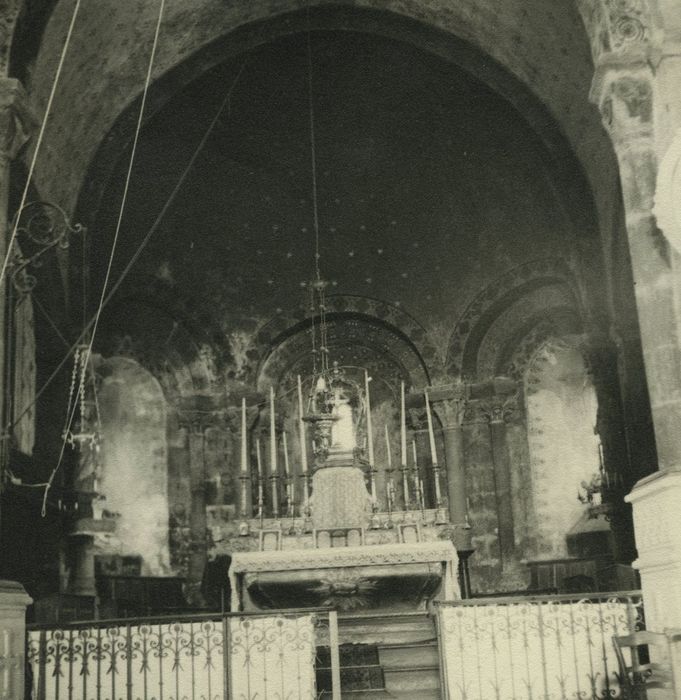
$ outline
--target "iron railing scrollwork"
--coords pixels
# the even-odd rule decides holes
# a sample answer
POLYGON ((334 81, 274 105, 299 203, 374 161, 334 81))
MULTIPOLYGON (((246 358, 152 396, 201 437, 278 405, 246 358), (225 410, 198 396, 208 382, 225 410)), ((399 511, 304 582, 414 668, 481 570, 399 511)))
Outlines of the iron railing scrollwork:
MULTIPOLYGON (((30 626, 27 635, 27 665, 32 700, 94 699, 177 700, 192 698, 196 700, 253 700, 263 698, 282 700, 295 698, 314 700, 318 697, 315 680, 315 660, 317 644, 328 645, 337 625, 336 613, 325 609, 260 613, 110 621, 62 625, 59 629, 49 626, 30 626)), ((332 697, 340 698, 339 688, 332 697)))
POLYGON ((449 700, 484 700, 488 698, 511 697, 520 700, 542 697, 548 700, 602 700, 621 696, 617 662, 611 637, 627 634, 643 627, 643 606, 640 591, 579 595, 561 595, 466 600, 437 603, 437 623, 440 646, 443 687, 449 700))

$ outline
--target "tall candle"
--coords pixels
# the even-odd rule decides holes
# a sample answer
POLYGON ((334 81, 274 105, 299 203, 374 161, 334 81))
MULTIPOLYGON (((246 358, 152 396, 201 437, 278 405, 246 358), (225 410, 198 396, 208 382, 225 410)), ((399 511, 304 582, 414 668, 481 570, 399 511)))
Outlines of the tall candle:
POLYGON ((243 475, 247 474, 248 470, 247 440, 247 428, 246 405, 246 400, 244 396, 242 399, 242 409, 241 432, 241 471, 243 475))
POLYGON ((306 437, 305 424, 303 420, 303 405, 302 384, 300 374, 297 378, 299 413, 299 431, 301 455, 301 469, 303 474, 307 473, 308 466, 307 462, 306 443, 306 437))
POLYGON ((274 389, 272 386, 270 389, 270 458, 271 474, 276 476, 277 470, 277 453, 276 430, 275 406, 274 395, 274 389))
POLYGON ((438 463, 435 442, 432 418, 428 393, 426 389, 425 394, 425 400, 427 420, 431 459, 433 465, 437 465, 438 463))
POLYGON ((262 479, 262 462, 260 446, 260 441, 258 438, 256 441, 256 454, 257 466, 258 476, 262 479))
POLYGON ((415 469, 418 469, 416 440, 412 440, 412 442, 414 466, 415 469))
POLYGON ((290 476, 290 471, 288 454, 287 439, 287 435, 284 430, 282 436, 283 442, 284 462, 284 466, 286 477, 290 476))
POLYGON ((387 427, 387 423, 384 427, 385 429, 385 438, 387 458, 387 468, 391 470, 392 468, 392 461, 390 445, 388 426, 387 427))
POLYGON ((407 462, 406 432, 406 419, 405 396, 405 384, 403 380, 401 383, 401 422, 400 426, 401 444, 401 466, 406 468, 407 462))
POLYGON ((368 373, 365 369, 365 382, 366 404, 367 418, 366 416, 368 451, 368 457, 370 466, 374 467, 374 459, 373 436, 371 412, 371 408, 369 386, 369 378, 368 373))

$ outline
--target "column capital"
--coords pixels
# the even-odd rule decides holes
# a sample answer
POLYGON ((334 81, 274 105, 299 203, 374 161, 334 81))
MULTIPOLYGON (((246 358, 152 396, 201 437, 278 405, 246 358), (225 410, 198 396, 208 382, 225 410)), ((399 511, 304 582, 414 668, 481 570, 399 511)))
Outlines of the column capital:
POLYGON ((602 67, 596 71, 589 98, 599 107, 603 124, 610 136, 618 156, 628 150, 654 150, 653 101, 653 72, 650 64, 616 65, 602 67))
POLYGON ((26 94, 22 85, 19 81, 13 78, 0 78, 0 159, 9 160, 14 159, 23 146, 27 143, 35 124, 28 107, 26 94))
POLYGON ((605 63, 647 60, 654 42, 658 44, 660 40, 659 31, 655 28, 649 0, 577 0, 577 6, 582 18, 590 42, 593 61, 596 68, 605 63))
POLYGON ((518 392, 511 394, 496 394, 478 401, 476 406, 478 415, 485 421, 491 424, 504 424, 512 420, 518 414, 518 392))
POLYGON ((434 410, 445 430, 460 428, 467 416, 467 411, 469 396, 469 385, 460 382, 451 384, 428 388, 428 394, 434 410))

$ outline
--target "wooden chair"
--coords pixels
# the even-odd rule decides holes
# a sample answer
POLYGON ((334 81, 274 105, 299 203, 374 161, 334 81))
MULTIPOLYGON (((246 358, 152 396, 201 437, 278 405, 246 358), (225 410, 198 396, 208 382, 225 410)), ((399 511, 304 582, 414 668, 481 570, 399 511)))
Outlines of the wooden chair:
POLYGON ((677 631, 658 632, 646 631, 640 631, 622 636, 613 636, 613 643, 619 666, 619 675, 622 688, 623 698, 630 700, 645 700, 648 689, 660 689, 667 692, 656 693, 654 698, 667 698, 671 700, 677 698, 676 691, 681 692, 681 687, 677 689, 675 684, 672 657, 673 652, 672 642, 681 636, 677 631), (642 662, 639 648, 645 646, 659 648, 659 660, 642 662), (623 652, 625 648, 629 649, 631 657, 631 664, 627 665, 623 652))

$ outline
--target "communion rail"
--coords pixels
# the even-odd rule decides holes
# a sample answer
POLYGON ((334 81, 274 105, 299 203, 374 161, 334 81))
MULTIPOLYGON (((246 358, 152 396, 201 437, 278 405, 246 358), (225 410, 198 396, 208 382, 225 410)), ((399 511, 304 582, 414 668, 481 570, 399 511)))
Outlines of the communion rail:
POLYGON ((627 634, 643 627, 643 605, 640 591, 582 595, 548 595, 544 596, 472 599, 435 603, 441 663, 441 686, 446 700, 498 700, 502 698, 568 700, 584 699, 597 700, 621 696, 617 662, 612 641, 613 636, 627 634))
POLYGON ((340 700, 337 613, 324 609, 304 609, 251 614, 237 613, 115 620, 53 625, 30 625, 27 630, 27 685, 31 700, 215 700, 313 699, 318 697, 315 674, 316 649, 321 646, 330 648, 332 699, 340 700))

